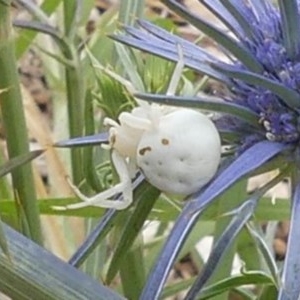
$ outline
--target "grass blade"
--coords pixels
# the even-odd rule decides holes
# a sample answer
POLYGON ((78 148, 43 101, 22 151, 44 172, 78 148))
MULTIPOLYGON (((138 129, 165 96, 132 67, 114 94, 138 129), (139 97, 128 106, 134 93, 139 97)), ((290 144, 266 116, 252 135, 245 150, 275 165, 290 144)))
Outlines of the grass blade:
MULTIPOLYGON (((0 46, 0 67, 1 71, 0 84, 0 91, 7 89, 7 91, 0 94, 0 105, 2 114, 1 116, 7 139, 7 146, 10 159, 29 152, 29 148, 27 130, 24 113, 22 97, 19 86, 19 80, 16 61, 14 53, 13 36, 11 28, 10 8, 0 3, 0 29, 1 33, 0 46)), ((29 236, 38 243, 42 243, 42 236, 40 222, 32 173, 30 165, 26 164, 12 172, 12 176, 15 198, 19 200, 24 210, 26 218, 30 231, 29 236)), ((25 228, 20 229, 25 232, 25 228)))
POLYGON ((135 197, 137 204, 135 210, 124 225, 124 229, 117 244, 116 250, 115 251, 108 271, 106 280, 108 283, 112 281, 115 276, 126 253, 130 248, 135 239, 139 233, 147 218, 160 193, 158 190, 145 181, 144 181, 136 192, 135 197))
POLYGON ((9 173, 13 170, 22 165, 36 158, 42 154, 45 150, 35 150, 19 156, 13 158, 0 167, 0 177, 1 177, 9 173))
POLYGON ((4 224, 4 231, 7 238, 11 256, 11 262, 4 256, 0 254, 0 290, 14 299, 24 300, 33 299, 47 299, 51 300, 64 299, 72 300, 85 299, 109 299, 120 300, 124 298, 85 275, 71 266, 65 263, 25 237, 4 224))
POLYGON ((207 287, 202 290, 201 295, 196 299, 202 300, 211 299, 216 296, 228 290, 236 288, 243 285, 253 284, 258 285, 271 285, 272 283, 272 279, 266 274, 262 272, 258 271, 251 271, 242 274, 227 278, 207 287))
POLYGON ((190 300, 195 299, 198 294, 216 269, 227 249, 231 244, 245 224, 246 224, 252 215, 256 205, 258 199, 250 199, 241 205, 237 210, 237 215, 233 217, 230 223, 218 240, 215 245, 204 268, 187 295, 186 300, 190 300))

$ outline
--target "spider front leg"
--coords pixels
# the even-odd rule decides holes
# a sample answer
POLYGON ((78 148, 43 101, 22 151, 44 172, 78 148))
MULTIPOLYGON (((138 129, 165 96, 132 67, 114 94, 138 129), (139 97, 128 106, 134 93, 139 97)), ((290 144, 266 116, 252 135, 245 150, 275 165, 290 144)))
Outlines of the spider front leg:
POLYGON ((54 209, 61 210, 72 209, 76 209, 85 207, 90 206, 96 206, 106 208, 111 208, 119 210, 125 209, 131 204, 133 199, 131 179, 125 158, 120 155, 116 150, 112 150, 112 161, 114 165, 120 180, 120 182, 114 186, 92 197, 88 197, 81 193, 79 189, 71 183, 70 184, 74 192, 83 202, 81 203, 71 204, 64 207, 54 207, 54 209), (108 198, 115 196, 120 193, 122 194, 123 198, 122 200, 109 200, 108 198))

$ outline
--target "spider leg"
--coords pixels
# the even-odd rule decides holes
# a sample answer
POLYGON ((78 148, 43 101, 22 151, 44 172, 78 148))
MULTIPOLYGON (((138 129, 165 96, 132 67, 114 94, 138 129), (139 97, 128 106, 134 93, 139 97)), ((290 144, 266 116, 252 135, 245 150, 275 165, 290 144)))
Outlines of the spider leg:
POLYGON ((122 112, 119 117, 120 123, 128 126, 135 129, 146 130, 150 128, 151 128, 151 121, 147 119, 135 116, 130 113, 126 112, 122 112))
MULTIPOLYGON (((109 132, 109 144, 101 144, 101 146, 103 149, 110 150, 113 148, 114 140, 117 134, 117 130, 116 127, 110 127, 109 132)), ((115 122, 114 120, 109 119, 110 121, 115 122)), ((116 123, 118 127, 120 127, 118 123, 116 123)), ((111 124, 113 124, 112 122, 111 124)))
POLYGON ((105 126, 118 127, 120 126, 119 123, 118 123, 114 120, 110 118, 106 117, 105 119, 104 117, 103 124, 105 126))
POLYGON ((117 151, 113 150, 112 153, 112 160, 116 169, 118 175, 120 179, 120 183, 116 184, 115 186, 96 195, 91 197, 88 197, 81 193, 79 189, 70 182, 71 187, 76 195, 84 202, 80 203, 71 204, 64 207, 54 207, 54 209, 61 210, 71 209, 75 209, 90 206, 96 206, 106 208, 111 208, 119 210, 127 208, 132 202, 132 190, 131 181, 125 158, 122 157, 117 151), (123 199, 121 200, 109 200, 107 199, 120 193, 122 193, 123 199))
POLYGON ((137 163, 136 159, 132 157, 131 157, 129 158, 128 159, 128 169, 130 177, 131 178, 133 179, 136 175, 138 170, 137 163))

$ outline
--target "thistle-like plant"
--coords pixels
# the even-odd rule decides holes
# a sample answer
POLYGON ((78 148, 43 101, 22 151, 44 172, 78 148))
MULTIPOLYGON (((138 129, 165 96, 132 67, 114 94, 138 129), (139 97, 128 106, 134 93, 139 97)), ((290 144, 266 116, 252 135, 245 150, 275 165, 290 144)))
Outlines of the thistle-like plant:
POLYGON ((299 75, 300 67, 300 2, 296 0, 278 0, 277 6, 268 0, 200 0, 225 26, 227 30, 222 30, 185 8, 175 0, 162 0, 168 7, 214 40, 227 57, 227 62, 222 61, 202 48, 145 21, 138 21, 139 27, 124 27, 126 34, 114 36, 114 40, 173 61, 178 60, 177 47, 178 43, 183 50, 185 66, 219 81, 229 87, 227 96, 210 95, 191 97, 139 94, 139 98, 168 105, 199 108, 216 111, 221 115, 216 122, 224 144, 232 150, 231 154, 225 158, 219 172, 213 181, 199 192, 191 196, 174 226, 151 274, 140 299, 158 299, 172 265, 190 232, 201 214, 216 198, 241 179, 270 170, 279 170, 279 175, 253 194, 233 212, 234 216, 214 247, 206 265, 190 290, 186 299, 195 299, 208 281, 220 260, 224 251, 252 216, 259 198, 270 188, 287 176, 291 179, 292 202, 291 223, 287 253, 281 277, 277 282, 278 290, 278 299, 298 299, 300 295, 300 210, 300 167, 299 155, 300 79, 299 75))

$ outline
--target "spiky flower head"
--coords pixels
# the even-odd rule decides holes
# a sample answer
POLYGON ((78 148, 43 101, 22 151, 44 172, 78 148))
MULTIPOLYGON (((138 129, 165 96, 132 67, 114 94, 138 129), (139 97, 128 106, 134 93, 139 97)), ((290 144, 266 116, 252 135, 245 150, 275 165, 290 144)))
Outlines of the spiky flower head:
MULTIPOLYGON (((300 212, 298 208, 300 203, 299 183, 300 94, 300 0, 278 0, 276 4, 268 0, 200 0, 223 24, 226 30, 221 29, 203 19, 194 13, 189 11, 175 0, 161 0, 167 6, 214 40, 227 57, 225 62, 198 46, 147 22, 138 20, 138 27, 124 27, 126 34, 114 36, 115 40, 173 61, 178 59, 178 45, 182 48, 185 65, 199 73, 205 74, 225 84, 228 88, 228 93, 224 98, 220 95, 191 97, 139 94, 139 97, 150 101, 173 105, 202 108, 220 112, 222 116, 217 122, 224 143, 236 145, 235 157, 206 188, 196 195, 192 196, 178 220, 163 250, 161 257, 151 275, 143 296, 148 299, 158 297, 171 265, 197 218, 211 201, 244 176, 253 174, 258 168, 266 170, 278 167, 283 175, 285 171, 292 177, 293 205, 289 243, 278 299, 298 299, 300 294, 299 276, 300 262, 300 243, 296 228, 300 228, 300 212), (283 161, 276 165, 277 157, 283 157, 283 161), (157 291, 152 291, 154 285, 157 291), (193 213, 193 217, 186 218, 193 213)), ((209 277, 209 270, 214 268, 210 263, 192 288, 187 299, 193 299, 209 277)), ((268 188, 279 181, 275 181, 266 185, 256 196, 255 201, 268 188)), ((245 223, 250 217, 251 212, 243 218, 245 223)), ((229 226, 222 237, 231 232, 229 226)), ((253 197, 244 203, 252 203, 253 197)), ((255 204, 250 210, 254 210, 255 204)), ((218 250, 223 251, 222 247, 218 250)))

